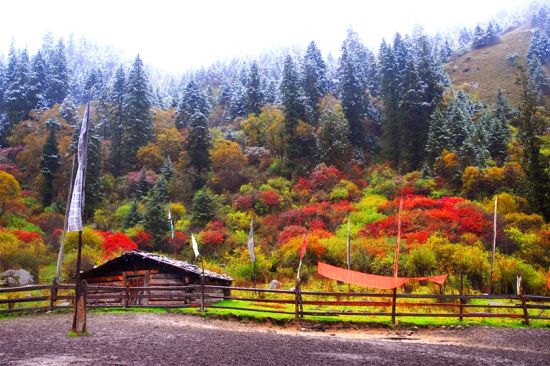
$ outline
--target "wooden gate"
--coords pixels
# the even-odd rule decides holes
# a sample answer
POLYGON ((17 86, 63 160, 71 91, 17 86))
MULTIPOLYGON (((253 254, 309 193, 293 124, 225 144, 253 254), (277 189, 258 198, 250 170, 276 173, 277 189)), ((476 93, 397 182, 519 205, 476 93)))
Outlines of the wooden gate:
POLYGON ((129 289, 128 296, 128 306, 133 305, 143 305, 143 300, 142 295, 146 292, 143 290, 132 290, 133 287, 145 287, 145 275, 128 275, 126 278, 126 285, 129 289))

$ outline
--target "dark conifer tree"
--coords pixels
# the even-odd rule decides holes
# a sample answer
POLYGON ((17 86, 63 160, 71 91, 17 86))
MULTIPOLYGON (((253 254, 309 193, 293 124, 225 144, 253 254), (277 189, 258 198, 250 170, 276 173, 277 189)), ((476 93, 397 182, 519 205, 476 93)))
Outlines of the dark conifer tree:
POLYGON ((60 39, 55 50, 48 61, 49 70, 47 84, 46 98, 50 106, 55 104, 62 103, 69 91, 69 73, 65 51, 65 47, 63 41, 60 39))
POLYGON ((30 77, 28 90, 27 93, 27 103, 32 108, 37 108, 41 109, 47 107, 48 104, 46 99, 48 71, 46 62, 45 61, 40 50, 39 50, 33 58, 32 60, 30 77))
POLYGON ((260 78, 257 62, 253 62, 250 67, 249 73, 246 86, 246 110, 248 114, 252 113, 258 115, 260 112, 263 105, 263 97, 260 78))
POLYGON ((528 197, 534 208, 544 216, 546 220, 550 220, 550 178, 548 172, 548 161, 541 153, 540 149, 541 145, 541 137, 544 132, 545 124, 543 118, 538 110, 536 93, 533 89, 528 80, 525 70, 520 69, 520 84, 522 88, 522 101, 520 107, 518 138, 520 144, 522 148, 521 164, 527 176, 528 192, 528 197))
POLYGON ((29 71, 28 58, 26 51, 22 51, 19 55, 12 44, 8 58, 8 64, 6 72, 6 84, 3 99, 5 112, 7 113, 10 125, 5 127, 4 133, 8 135, 11 125, 27 117, 30 110, 27 103, 27 95, 29 71))
POLYGON ((124 125, 124 105, 126 90, 126 80, 124 70, 121 65, 116 71, 112 85, 109 92, 108 99, 109 109, 108 114, 110 121, 110 128, 111 143, 110 156, 111 172, 115 177, 121 175, 122 165, 122 140, 124 125))
POLYGON ((228 114, 229 120, 233 120, 239 117, 244 117, 246 114, 246 89, 243 85, 239 80, 235 80, 231 86, 231 92, 232 92, 230 101, 229 106, 229 112, 228 114))
POLYGON ((145 169, 143 167, 140 172, 140 175, 136 185, 135 198, 140 199, 144 197, 148 194, 150 187, 145 169))
POLYGON ((475 28, 472 40, 472 47, 475 49, 481 48, 485 46, 484 40, 485 36, 485 32, 479 24, 477 24, 475 28))
POLYGON ((157 181, 147 201, 144 219, 144 225, 146 230, 152 233, 157 242, 164 236, 168 234, 170 227, 167 218, 168 207, 166 187, 166 180, 161 176, 157 181))
POLYGON ((138 203, 136 199, 135 198, 132 202, 129 213, 128 213, 123 224, 123 228, 127 229, 135 226, 139 224, 143 219, 142 215, 140 214, 139 209, 138 203))
POLYGON ((89 128, 88 141, 88 157, 86 169, 86 176, 85 195, 86 199, 85 210, 85 214, 89 217, 93 216, 94 211, 97 209, 104 198, 102 174, 103 174, 103 161, 101 155, 101 143, 99 127, 98 123, 92 123, 89 128))
POLYGON ((44 206, 49 206, 52 202, 54 198, 54 180, 57 172, 61 164, 59 154, 57 143, 56 133, 59 127, 57 120, 51 119, 47 122, 47 127, 49 132, 48 137, 43 147, 40 166, 43 179, 42 192, 42 202, 44 206))
POLYGON ((318 104, 320 100, 327 92, 327 85, 326 66, 321 53, 313 40, 308 46, 302 65, 302 85, 304 92, 308 121, 315 125, 317 124, 319 114, 318 111, 318 104))
POLYGON ((300 149, 301 151, 300 141, 296 129, 300 120, 305 120, 305 110, 303 102, 303 95, 300 86, 299 76, 295 67, 292 57, 288 55, 285 60, 283 70, 283 74, 280 89, 281 97, 285 115, 285 129, 288 141, 286 151, 286 156, 288 161, 291 166, 296 163, 296 159, 300 158, 300 149))
POLYGON ((472 37, 470 31, 465 27, 460 31, 458 40, 459 46, 462 49, 469 49, 471 45, 472 41, 472 37))
POLYGON ((392 48, 383 41, 381 45, 379 56, 380 58, 380 74, 381 94, 384 102, 382 130, 383 130, 381 143, 384 157, 392 162, 395 168, 398 166, 400 157, 400 142, 401 132, 399 114, 399 101, 401 96, 400 73, 392 48))
POLYGON ((447 122, 444 114, 437 108, 431 118, 426 149, 428 161, 429 164, 433 164, 440 155, 443 150, 449 148, 451 136, 447 126, 447 122))
POLYGON ((187 165, 191 168, 193 176, 193 188, 197 189, 203 186, 205 181, 205 175, 210 169, 211 160, 210 162, 209 150, 211 145, 211 139, 207 124, 206 118, 201 112, 197 111, 191 118, 189 125, 189 131, 185 146, 189 160, 187 165))
POLYGON ((204 226, 210 221, 216 217, 217 204, 214 195, 207 189, 201 189, 196 191, 193 197, 192 204, 192 224, 200 226, 204 226))
POLYGON ((190 120, 195 113, 199 112, 205 116, 207 116, 209 112, 209 106, 208 101, 204 93, 200 89, 197 83, 193 80, 189 81, 184 89, 180 103, 178 107, 175 120, 176 126, 179 129, 189 127, 190 120))
POLYGON ((338 67, 340 97, 346 118, 350 126, 350 138, 354 151, 358 158, 362 158, 363 149, 366 148, 365 114, 369 104, 366 94, 367 87, 366 72, 364 63, 365 59, 365 50, 356 33, 350 30, 342 46, 342 52, 338 67))
POLYGON ((137 56, 129 73, 126 87, 126 91, 124 99, 124 117, 123 122, 121 150, 123 163, 128 171, 135 169, 136 163, 136 154, 139 148, 150 142, 153 136, 153 129, 151 112, 150 110, 151 106, 148 80, 144 70, 142 60, 137 56))
POLYGON ((533 89, 539 94, 539 100, 542 94, 546 94, 550 93, 550 78, 546 74, 542 67, 540 61, 536 58, 528 59, 528 64, 527 62, 529 79, 533 89))

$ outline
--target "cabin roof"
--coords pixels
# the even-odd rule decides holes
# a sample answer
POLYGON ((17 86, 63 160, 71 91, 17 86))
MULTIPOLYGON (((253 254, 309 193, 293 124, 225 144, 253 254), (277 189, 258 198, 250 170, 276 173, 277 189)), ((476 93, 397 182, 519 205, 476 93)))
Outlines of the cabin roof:
MULTIPOLYGON (((96 276, 104 275, 111 272, 137 269, 142 266, 148 269, 163 267, 169 270, 177 272, 188 272, 199 276, 203 273, 201 268, 193 264, 168 257, 155 254, 139 250, 135 250, 123 254, 81 274, 84 279, 96 276)), ((208 278, 226 281, 234 281, 230 276, 204 269, 204 277, 208 278)))

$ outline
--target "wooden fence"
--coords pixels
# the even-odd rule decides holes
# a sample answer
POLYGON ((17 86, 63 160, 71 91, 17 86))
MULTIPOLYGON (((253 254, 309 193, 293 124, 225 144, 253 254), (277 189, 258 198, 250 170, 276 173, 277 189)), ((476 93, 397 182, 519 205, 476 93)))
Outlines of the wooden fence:
MULTIPOLYGON (((550 314, 544 314, 550 307, 550 297, 533 295, 514 295, 412 294, 392 292, 388 293, 334 292, 303 291, 299 288, 290 290, 202 285, 138 287, 88 286, 84 283, 88 308, 126 307, 197 308, 204 311, 208 309, 224 309, 230 312, 243 311, 270 314, 284 314, 298 318, 317 317, 356 317, 363 316, 390 317, 393 323, 400 317, 454 317, 461 321, 465 318, 515 318, 528 325, 532 319, 550 320, 550 314), (139 299, 148 299, 163 300, 164 304, 150 304, 139 299)), ((74 284, 54 284, 10 288, 0 288, 0 314, 20 312, 41 312, 72 308, 74 301, 74 284)))

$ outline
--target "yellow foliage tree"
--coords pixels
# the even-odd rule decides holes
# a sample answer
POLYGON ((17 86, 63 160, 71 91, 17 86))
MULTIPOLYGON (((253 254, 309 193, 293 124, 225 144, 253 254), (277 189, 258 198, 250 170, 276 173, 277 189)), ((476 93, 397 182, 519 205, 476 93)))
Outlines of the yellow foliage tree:
POLYGON ((210 153, 210 157, 212 162, 212 168, 215 174, 213 181, 220 189, 226 189, 231 191, 237 189, 243 182, 242 170, 244 169, 246 162, 246 158, 242 152, 240 146, 235 142, 223 139, 219 139, 214 142, 213 148, 210 153))
POLYGON ((262 146, 270 150, 272 154, 278 158, 283 158, 285 146, 284 116, 281 110, 272 105, 267 105, 262 108, 261 113, 257 116, 252 114, 240 124, 241 126, 250 146, 262 146))
POLYGON ((21 190, 18 181, 10 174, 4 171, 0 171, 0 215, 2 215, 5 211, 7 201, 17 198, 21 190))
POLYGON ((138 149, 137 156, 137 160, 140 167, 145 167, 146 169, 150 169, 156 171, 163 165, 164 159, 158 146, 152 143, 147 144, 138 149))

